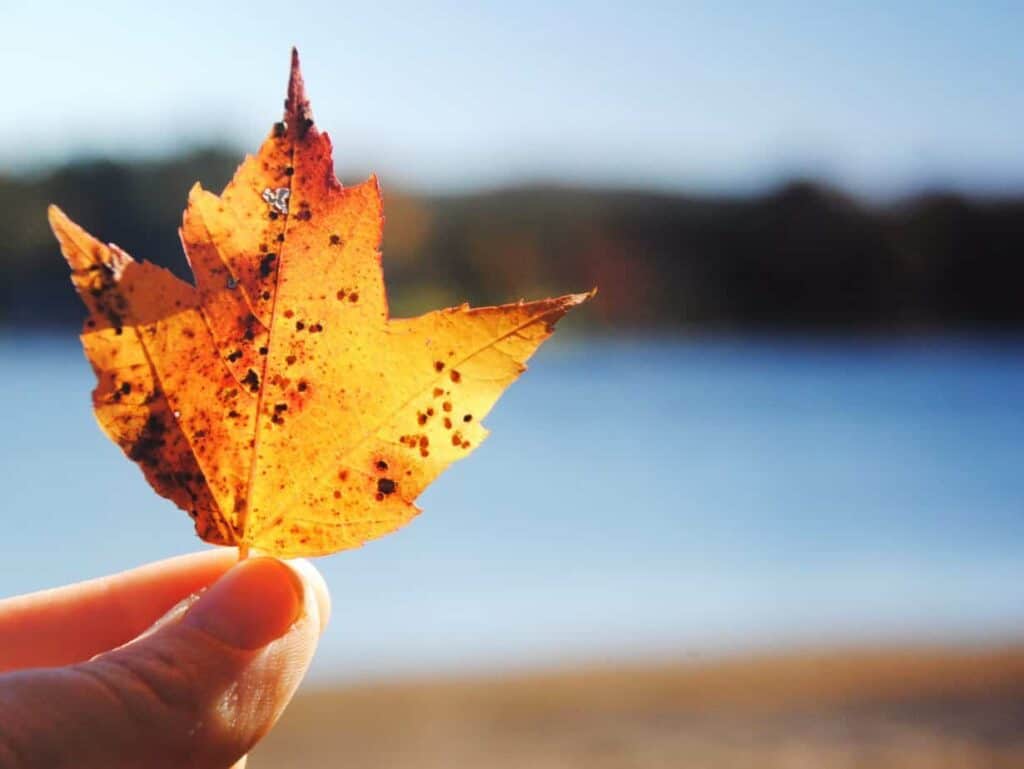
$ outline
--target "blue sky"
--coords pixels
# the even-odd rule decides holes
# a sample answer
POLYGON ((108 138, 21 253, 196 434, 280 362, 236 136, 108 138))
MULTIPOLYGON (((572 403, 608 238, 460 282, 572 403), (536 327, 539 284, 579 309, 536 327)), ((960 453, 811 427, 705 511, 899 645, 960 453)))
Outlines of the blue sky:
POLYGON ((537 179, 703 191, 749 190, 798 174, 827 179, 863 194, 889 196, 939 184, 976 192, 1024 191, 1024 160, 1020 128, 1024 123, 1024 3, 826 2, 740 3, 736 2, 514 3, 175 2, 162 8, 134 1, 67 4, 22 3, 4 9, 4 41, 0 53, 6 91, 0 117, 0 172, 36 168, 79 154, 149 155, 220 140, 252 151, 280 112, 290 45, 298 44, 318 123, 332 134, 344 179, 355 180, 375 169, 387 184, 445 191, 537 179))

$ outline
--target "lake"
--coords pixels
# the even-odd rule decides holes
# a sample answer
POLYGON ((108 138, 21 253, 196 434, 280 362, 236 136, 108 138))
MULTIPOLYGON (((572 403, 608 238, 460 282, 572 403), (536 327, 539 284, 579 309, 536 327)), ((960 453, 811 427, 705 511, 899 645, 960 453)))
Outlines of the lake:
MULTIPOLYGON (((453 467, 419 499, 424 515, 393 536, 317 562, 333 592, 334 614, 313 671, 320 680, 634 658, 700 656, 783 645, 891 641, 989 641, 1021 636, 1024 618, 1024 339, 936 338, 890 341, 763 338, 580 341, 546 346, 486 420, 493 433, 481 450, 453 467)), ((101 433, 91 413, 92 374, 71 331, 62 336, 0 336, 0 456, 4 480, 0 594, 5 596, 107 573, 200 547, 186 515, 150 491, 141 474, 101 433)))

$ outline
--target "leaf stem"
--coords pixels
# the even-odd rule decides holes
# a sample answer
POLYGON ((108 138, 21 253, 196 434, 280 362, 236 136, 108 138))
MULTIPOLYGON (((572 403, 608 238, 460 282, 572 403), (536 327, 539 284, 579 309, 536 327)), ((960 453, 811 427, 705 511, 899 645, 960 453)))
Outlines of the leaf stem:
POLYGON ((249 544, 244 542, 243 542, 238 545, 239 555, 239 562, 244 561, 248 557, 249 551, 249 544))

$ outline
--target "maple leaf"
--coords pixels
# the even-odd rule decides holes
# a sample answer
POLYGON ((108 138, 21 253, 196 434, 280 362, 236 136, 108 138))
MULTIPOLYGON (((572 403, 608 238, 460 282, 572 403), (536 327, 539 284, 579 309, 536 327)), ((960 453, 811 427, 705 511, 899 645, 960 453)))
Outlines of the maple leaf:
POLYGON ((408 319, 389 318, 379 249, 384 221, 377 178, 344 189, 334 174, 330 138, 315 127, 294 50, 283 122, 276 123, 256 156, 248 156, 220 197, 194 185, 179 233, 195 280, 195 286, 148 262, 136 261, 115 245, 100 243, 51 205, 50 222, 72 271, 72 281, 89 311, 81 341, 99 379, 92 398, 100 426, 141 468, 154 489, 190 513, 202 540, 285 556, 320 555, 355 546, 401 527, 419 512, 413 501, 449 464, 477 448, 488 433, 481 422, 505 388, 525 370, 524 362, 551 333, 555 322, 594 292, 479 309, 463 305, 408 319))

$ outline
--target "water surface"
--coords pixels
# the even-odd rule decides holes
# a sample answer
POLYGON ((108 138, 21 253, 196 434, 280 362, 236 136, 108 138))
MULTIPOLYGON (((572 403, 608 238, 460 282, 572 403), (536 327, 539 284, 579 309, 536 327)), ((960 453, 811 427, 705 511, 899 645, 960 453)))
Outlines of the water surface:
MULTIPOLYGON (((668 341, 633 339, 548 346, 485 422, 494 432, 483 448, 453 467, 419 499, 425 514, 399 533, 354 551, 317 561, 334 595, 335 614, 315 666, 320 679, 650 655, 683 656, 781 644, 880 640, 988 640, 1017 636, 1024 624, 1024 341, 969 339, 888 342, 755 339, 668 341)), ((98 430, 87 397, 94 379, 73 334, 62 337, 0 337, 0 457, 5 485, 0 501, 4 524, 0 596, 44 588, 198 548, 186 516, 152 493, 139 472, 98 430)))

